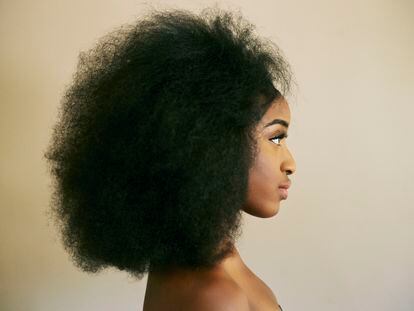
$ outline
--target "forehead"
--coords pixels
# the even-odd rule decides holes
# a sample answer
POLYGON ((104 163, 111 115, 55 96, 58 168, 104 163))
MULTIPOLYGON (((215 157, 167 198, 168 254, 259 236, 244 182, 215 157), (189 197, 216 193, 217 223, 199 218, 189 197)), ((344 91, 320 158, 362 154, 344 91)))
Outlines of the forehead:
POLYGON ((286 100, 282 97, 276 100, 271 104, 266 112, 263 116, 260 123, 266 124, 267 123, 275 119, 281 119, 286 121, 290 124, 290 109, 288 104, 286 100))

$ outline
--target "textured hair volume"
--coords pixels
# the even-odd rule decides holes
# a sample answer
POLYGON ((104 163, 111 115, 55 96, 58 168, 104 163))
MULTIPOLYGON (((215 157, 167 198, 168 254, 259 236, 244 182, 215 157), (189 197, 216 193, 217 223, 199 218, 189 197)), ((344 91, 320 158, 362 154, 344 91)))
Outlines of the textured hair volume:
POLYGON ((190 268, 211 267, 228 255, 235 240, 240 234, 241 211, 247 195, 248 171, 254 161, 256 146, 252 131, 271 103, 289 89, 289 68, 276 46, 254 35, 254 27, 237 14, 215 9, 205 9, 198 15, 182 10, 153 11, 141 18, 133 25, 123 26, 103 37, 92 50, 80 54, 77 70, 62 99, 58 117, 49 146, 45 153, 54 181, 54 188, 51 212, 61 231, 64 245, 78 267, 87 272, 97 272, 109 266, 124 270, 141 279, 144 273, 173 266, 190 268))

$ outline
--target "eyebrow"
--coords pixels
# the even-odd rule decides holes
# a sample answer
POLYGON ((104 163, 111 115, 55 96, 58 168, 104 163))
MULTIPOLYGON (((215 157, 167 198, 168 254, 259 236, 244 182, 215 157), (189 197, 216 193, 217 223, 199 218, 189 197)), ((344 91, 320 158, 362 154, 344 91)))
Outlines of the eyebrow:
POLYGON ((280 119, 275 119, 265 125, 264 128, 268 127, 275 124, 280 124, 285 127, 287 128, 289 127, 289 123, 284 120, 280 119))

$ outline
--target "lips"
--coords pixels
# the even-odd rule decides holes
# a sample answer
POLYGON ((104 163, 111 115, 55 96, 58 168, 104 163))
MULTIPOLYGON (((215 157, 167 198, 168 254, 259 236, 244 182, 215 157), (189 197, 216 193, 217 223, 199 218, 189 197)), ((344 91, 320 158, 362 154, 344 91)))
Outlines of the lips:
POLYGON ((288 189, 291 185, 291 182, 289 181, 285 182, 284 182, 279 185, 279 192, 281 199, 287 199, 288 197, 288 189))
POLYGON ((287 199, 288 197, 288 190, 283 188, 279 188, 279 192, 281 199, 287 199))

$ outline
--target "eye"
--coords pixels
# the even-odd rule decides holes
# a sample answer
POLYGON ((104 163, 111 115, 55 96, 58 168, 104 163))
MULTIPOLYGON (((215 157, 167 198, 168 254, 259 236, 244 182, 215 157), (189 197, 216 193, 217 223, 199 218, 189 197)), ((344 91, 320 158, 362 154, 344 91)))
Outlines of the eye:
POLYGON ((276 136, 270 139, 270 141, 271 141, 278 145, 279 147, 281 143, 281 140, 288 137, 289 136, 285 133, 283 133, 283 134, 276 136))

